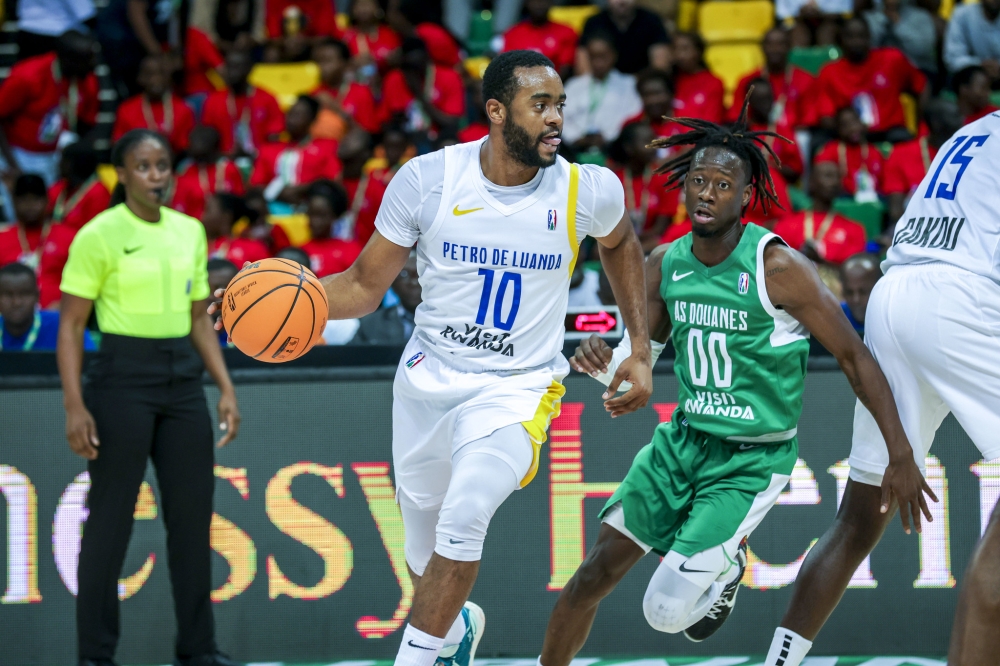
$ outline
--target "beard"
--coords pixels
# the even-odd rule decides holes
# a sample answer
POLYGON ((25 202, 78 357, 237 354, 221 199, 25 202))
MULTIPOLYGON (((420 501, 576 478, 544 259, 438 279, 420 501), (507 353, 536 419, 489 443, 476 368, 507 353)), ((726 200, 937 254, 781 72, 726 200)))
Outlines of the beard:
POLYGON ((552 132, 549 130, 535 138, 531 137, 525 129, 510 118, 503 126, 502 132, 505 146, 508 154, 518 162, 528 167, 546 168, 555 164, 557 155, 553 154, 551 158, 543 157, 539 152, 538 147, 542 137, 552 132))

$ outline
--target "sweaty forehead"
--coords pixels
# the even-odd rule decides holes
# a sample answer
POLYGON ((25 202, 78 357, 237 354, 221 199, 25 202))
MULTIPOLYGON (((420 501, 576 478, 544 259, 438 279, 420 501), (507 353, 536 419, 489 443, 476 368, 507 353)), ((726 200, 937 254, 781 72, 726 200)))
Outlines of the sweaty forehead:
POLYGON ((524 67, 514 70, 518 86, 516 96, 520 97, 524 95, 530 96, 540 93, 548 94, 554 97, 558 97, 564 94, 562 82, 559 76, 552 68, 546 66, 524 67))
POLYGON ((732 151, 721 147, 713 146, 699 149, 693 157, 690 170, 703 169, 720 171, 724 174, 733 178, 740 178, 745 177, 745 167, 742 159, 732 151))

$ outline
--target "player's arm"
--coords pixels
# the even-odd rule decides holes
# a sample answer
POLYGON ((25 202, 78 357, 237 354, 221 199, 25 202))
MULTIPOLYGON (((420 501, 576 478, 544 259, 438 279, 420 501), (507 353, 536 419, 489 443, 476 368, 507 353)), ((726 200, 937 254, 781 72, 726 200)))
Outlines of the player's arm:
POLYGON ((605 236, 596 238, 603 267, 607 275, 626 328, 631 334, 631 353, 618 367, 605 395, 609 398, 615 394, 622 382, 628 381, 632 386, 624 395, 606 401, 606 408, 614 416, 631 412, 645 406, 652 392, 652 366, 653 362, 648 327, 642 247, 626 211, 612 231, 605 236))
MULTIPOLYGON (((647 259, 645 270, 645 294, 648 319, 648 333, 651 340, 651 365, 655 363, 670 334, 671 324, 665 303, 659 293, 663 256, 668 246, 664 245, 655 249, 647 259)), ((582 341, 570 361, 571 366, 577 371, 589 374, 603 383, 609 384, 617 370, 619 363, 627 358, 631 353, 630 334, 626 331, 626 336, 615 350, 596 334, 582 341)), ((613 418, 637 409, 614 408, 607 403, 614 393, 609 389, 603 396, 613 418)))
POLYGON ((914 460, 913 451, 904 432, 890 387, 878 364, 845 316, 839 302, 823 283, 811 262, 803 255, 778 242, 773 242, 764 250, 764 267, 767 293, 773 305, 784 310, 807 328, 836 359, 861 403, 869 410, 876 421, 888 447, 890 462, 883 478, 881 512, 888 512, 892 495, 898 501, 904 530, 909 533, 909 514, 917 530, 921 531, 920 512, 932 521, 923 493, 938 501, 922 476, 914 460))
POLYGON ((329 276, 321 279, 329 301, 329 319, 346 319, 359 318, 376 310, 393 282, 405 265, 411 251, 410 247, 400 246, 385 238, 380 232, 376 230, 356 261, 344 272, 329 276))

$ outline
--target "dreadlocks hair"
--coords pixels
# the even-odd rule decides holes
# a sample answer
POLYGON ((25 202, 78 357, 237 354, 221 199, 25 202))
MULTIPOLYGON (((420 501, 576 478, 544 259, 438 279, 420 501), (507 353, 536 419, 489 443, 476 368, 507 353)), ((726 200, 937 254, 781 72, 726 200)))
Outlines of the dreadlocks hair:
POLYGON ((780 167, 780 160, 766 139, 770 137, 791 143, 788 139, 772 131, 749 129, 747 118, 750 97, 753 91, 752 85, 746 94, 738 120, 728 127, 697 118, 664 118, 689 128, 688 132, 653 140, 649 146, 656 148, 668 148, 690 146, 688 150, 662 164, 654 173, 659 174, 670 174, 665 185, 667 191, 680 188, 697 153, 702 149, 714 147, 723 148, 735 154, 742 162, 748 174, 752 192, 751 199, 744 211, 758 202, 766 213, 772 204, 781 207, 776 195, 768 164, 768 156, 780 167))

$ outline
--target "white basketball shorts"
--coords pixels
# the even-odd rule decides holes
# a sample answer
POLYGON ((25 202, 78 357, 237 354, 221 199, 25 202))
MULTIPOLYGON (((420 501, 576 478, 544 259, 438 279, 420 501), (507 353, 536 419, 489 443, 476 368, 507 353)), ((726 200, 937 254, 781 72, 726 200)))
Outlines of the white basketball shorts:
MULTIPOLYGON (((561 354, 546 365, 522 370, 496 372, 467 365, 458 359, 446 358, 415 334, 407 345, 397 370, 393 390, 393 456, 397 493, 404 493, 420 510, 442 505, 451 477, 452 455, 465 444, 484 437, 505 426, 522 422, 533 445, 534 457, 530 469, 521 483, 522 487, 530 482, 537 470, 539 450, 551 420, 559 415, 560 401, 566 390, 561 383, 570 368, 561 354)), ((513 470, 520 467, 515 461, 507 459, 513 470)), ((503 451, 490 452, 504 460, 503 451)))
MULTIPOLYGON (((1000 457, 1000 286, 993 280, 951 265, 938 263, 892 267, 874 288, 866 311, 865 342, 878 362, 892 390, 906 436, 914 450, 915 461, 925 474, 925 460, 938 427, 951 411, 987 461, 1000 457)), ((874 418, 860 402, 856 404, 852 450, 849 460, 852 480, 879 486, 888 463, 888 450, 874 418)))

